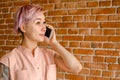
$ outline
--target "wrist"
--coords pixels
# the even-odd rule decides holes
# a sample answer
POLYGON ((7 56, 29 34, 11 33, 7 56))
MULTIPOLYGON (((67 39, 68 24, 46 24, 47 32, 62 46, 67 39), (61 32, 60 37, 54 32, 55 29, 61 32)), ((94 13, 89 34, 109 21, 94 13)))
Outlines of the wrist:
POLYGON ((52 48, 56 48, 59 44, 59 42, 57 41, 53 41, 55 42, 51 42, 50 45, 52 48))

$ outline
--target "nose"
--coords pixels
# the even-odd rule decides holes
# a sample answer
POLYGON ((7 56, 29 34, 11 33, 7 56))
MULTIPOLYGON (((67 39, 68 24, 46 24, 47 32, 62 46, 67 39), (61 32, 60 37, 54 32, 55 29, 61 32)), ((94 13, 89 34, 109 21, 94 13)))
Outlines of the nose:
POLYGON ((46 30, 46 26, 44 24, 42 27, 42 31, 45 32, 46 30))

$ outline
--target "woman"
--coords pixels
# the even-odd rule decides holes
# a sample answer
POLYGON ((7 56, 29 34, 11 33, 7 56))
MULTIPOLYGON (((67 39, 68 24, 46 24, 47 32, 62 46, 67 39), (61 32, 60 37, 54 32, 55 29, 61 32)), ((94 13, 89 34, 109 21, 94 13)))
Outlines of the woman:
POLYGON ((33 5, 32 4, 28 5, 25 5, 20 8, 16 14, 15 23, 15 29, 17 32, 21 32, 23 37, 21 45, 16 48, 15 48, 0 59, 1 66, 0 71, 0 80, 56 80, 56 65, 61 69, 65 71, 72 72, 78 72, 80 71, 82 67, 78 60, 69 52, 63 47, 62 47, 56 39, 55 31, 54 30, 52 26, 45 23, 45 19, 44 12, 43 8, 37 5, 33 5), (51 46, 52 48, 53 49, 42 48, 37 46, 38 41, 39 42, 45 42, 51 46), (46 31, 46 26, 52 29, 53 33, 51 38, 46 38, 48 37, 44 36, 46 31))

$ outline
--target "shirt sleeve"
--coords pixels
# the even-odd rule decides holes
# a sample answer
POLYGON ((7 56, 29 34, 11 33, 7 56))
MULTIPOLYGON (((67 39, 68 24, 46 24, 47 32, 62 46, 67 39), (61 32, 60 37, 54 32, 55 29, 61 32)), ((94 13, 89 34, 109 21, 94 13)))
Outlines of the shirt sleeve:
POLYGON ((9 75, 9 68, 5 65, 1 63, 0 64, 0 80, 10 80, 9 75))

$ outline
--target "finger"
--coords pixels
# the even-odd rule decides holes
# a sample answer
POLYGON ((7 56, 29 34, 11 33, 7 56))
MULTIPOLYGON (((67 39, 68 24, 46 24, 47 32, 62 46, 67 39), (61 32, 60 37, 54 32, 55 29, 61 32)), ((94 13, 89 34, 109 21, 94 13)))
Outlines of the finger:
POLYGON ((50 24, 45 24, 46 26, 47 27, 51 29, 54 29, 53 26, 49 25, 50 24))

